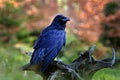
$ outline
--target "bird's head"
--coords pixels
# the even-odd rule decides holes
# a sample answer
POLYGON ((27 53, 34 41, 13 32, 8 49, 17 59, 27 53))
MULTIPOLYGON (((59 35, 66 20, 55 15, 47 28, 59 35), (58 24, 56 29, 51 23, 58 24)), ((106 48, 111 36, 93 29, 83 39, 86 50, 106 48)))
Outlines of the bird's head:
POLYGON ((71 21, 70 20, 69 18, 64 16, 60 14, 56 16, 55 17, 53 20, 52 24, 59 25, 61 27, 65 28, 66 26, 67 21, 71 21))

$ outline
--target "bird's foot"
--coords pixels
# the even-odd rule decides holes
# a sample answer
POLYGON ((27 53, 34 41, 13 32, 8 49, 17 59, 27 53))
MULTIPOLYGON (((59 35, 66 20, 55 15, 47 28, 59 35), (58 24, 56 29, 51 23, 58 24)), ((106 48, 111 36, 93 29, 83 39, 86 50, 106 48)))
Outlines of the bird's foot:
POLYGON ((26 52, 27 55, 32 56, 33 52, 26 52))
POLYGON ((59 65, 62 61, 63 60, 57 59, 57 65, 59 65))

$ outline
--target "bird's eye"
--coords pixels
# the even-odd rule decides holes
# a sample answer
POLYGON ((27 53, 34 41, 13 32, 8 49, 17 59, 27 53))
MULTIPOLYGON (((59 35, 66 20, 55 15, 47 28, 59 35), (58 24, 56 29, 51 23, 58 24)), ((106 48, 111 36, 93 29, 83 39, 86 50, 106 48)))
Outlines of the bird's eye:
POLYGON ((61 18, 58 19, 60 20, 65 19, 63 18, 65 17, 61 17, 61 18))
POLYGON ((65 19, 65 17, 60 18, 63 19, 65 19))

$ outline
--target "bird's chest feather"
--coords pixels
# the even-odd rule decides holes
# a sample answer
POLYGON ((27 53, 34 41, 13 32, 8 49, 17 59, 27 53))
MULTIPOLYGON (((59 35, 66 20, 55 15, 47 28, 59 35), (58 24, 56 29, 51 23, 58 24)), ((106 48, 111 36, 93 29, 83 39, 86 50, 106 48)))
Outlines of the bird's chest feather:
POLYGON ((65 31, 63 30, 50 30, 48 35, 49 37, 49 38, 62 39, 63 39, 65 35, 65 31))
POLYGON ((62 45, 64 45, 66 41, 65 35, 66 35, 64 30, 52 30, 50 31, 49 32, 49 40, 53 41, 57 44, 62 45))

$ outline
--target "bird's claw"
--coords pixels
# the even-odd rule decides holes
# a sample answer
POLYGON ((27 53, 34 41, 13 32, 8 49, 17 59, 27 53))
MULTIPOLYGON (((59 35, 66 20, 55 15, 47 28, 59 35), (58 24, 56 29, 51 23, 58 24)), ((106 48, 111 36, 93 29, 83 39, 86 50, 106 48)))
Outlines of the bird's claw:
POLYGON ((61 63, 63 61, 59 59, 57 61, 57 65, 61 63))
POLYGON ((26 52, 27 55, 32 56, 33 52, 26 52))

